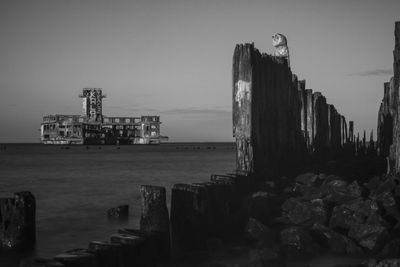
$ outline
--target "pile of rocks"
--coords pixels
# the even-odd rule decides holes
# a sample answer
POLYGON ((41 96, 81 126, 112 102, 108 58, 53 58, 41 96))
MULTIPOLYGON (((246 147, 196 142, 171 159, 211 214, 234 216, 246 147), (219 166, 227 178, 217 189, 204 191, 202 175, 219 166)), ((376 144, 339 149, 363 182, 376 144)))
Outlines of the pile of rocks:
POLYGON ((375 257, 378 261, 366 266, 385 266, 378 262, 390 258, 400 258, 400 177, 392 176, 376 176, 363 183, 358 180, 347 180, 335 175, 305 173, 295 178, 295 182, 281 190, 273 189, 255 193, 251 196, 246 204, 249 218, 245 231, 250 240, 255 242, 255 249, 252 253, 264 254, 264 259, 260 256, 264 265, 279 266, 270 264, 272 257, 266 258, 266 250, 270 256, 272 251, 279 251, 279 255, 273 259, 275 263, 278 257, 283 259, 312 257, 323 252, 328 252, 342 255, 357 256, 368 258, 375 257))

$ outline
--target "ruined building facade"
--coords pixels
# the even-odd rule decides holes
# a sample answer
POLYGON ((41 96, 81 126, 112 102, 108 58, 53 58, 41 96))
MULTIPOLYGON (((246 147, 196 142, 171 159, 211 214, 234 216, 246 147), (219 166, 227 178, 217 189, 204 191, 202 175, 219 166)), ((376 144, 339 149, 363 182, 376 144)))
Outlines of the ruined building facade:
POLYGON ((158 144, 163 140, 168 139, 160 135, 160 116, 124 117, 110 117, 102 115, 102 101, 105 96, 100 88, 85 88, 79 97, 83 99, 83 115, 50 115, 44 116, 41 125, 41 142, 45 144, 158 144))

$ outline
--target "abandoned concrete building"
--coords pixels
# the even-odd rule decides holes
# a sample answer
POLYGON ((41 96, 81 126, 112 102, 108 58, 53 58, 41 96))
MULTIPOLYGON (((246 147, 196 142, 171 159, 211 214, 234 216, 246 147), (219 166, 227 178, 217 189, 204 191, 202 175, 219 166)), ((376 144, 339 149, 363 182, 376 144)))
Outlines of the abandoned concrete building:
POLYGON ((102 115, 102 99, 106 97, 104 96, 101 88, 84 88, 82 93, 79 97, 83 99, 83 115, 50 115, 44 116, 41 125, 41 143, 46 144, 118 144, 159 144, 168 138, 160 135, 160 116, 122 117, 110 117, 102 115))

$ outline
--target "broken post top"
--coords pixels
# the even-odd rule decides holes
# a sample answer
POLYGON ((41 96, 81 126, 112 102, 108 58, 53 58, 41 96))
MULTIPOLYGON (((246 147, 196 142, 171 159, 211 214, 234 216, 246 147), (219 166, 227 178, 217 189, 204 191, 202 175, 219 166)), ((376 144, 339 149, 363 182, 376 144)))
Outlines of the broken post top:
POLYGON ((287 38, 282 34, 278 33, 272 36, 272 43, 276 50, 274 54, 277 58, 278 57, 286 58, 286 59, 290 68, 289 51, 287 43, 287 38))

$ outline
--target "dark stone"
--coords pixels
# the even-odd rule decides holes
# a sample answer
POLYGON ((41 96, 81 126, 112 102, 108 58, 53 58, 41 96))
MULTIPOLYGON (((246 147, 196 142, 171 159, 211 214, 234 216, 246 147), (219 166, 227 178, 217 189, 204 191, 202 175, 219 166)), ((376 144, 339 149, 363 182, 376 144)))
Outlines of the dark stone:
POLYGON ((65 265, 65 267, 97 267, 97 265, 95 257, 93 254, 87 252, 87 250, 83 249, 73 249, 75 250, 66 251, 66 252, 55 256, 53 260, 58 261, 65 265))
POLYGON ((295 178, 296 183, 300 185, 310 187, 314 186, 315 183, 319 177, 317 174, 313 173, 305 173, 300 175, 295 178))
POLYGON ((291 224, 296 225, 306 225, 311 226, 315 223, 325 224, 327 223, 328 215, 327 209, 324 203, 321 199, 316 199, 309 201, 303 201, 296 198, 289 198, 282 206, 282 216, 286 218, 291 224))
POLYGON ((378 257, 380 259, 381 259, 400 258, 400 238, 396 238, 386 243, 382 250, 379 252, 378 257))
POLYGON ((249 257, 251 266, 259 266, 278 267, 282 267, 286 266, 282 257, 280 251, 278 247, 273 247, 275 248, 267 248, 253 249, 249 251, 249 257))
POLYGON ((388 238, 388 232, 387 228, 383 225, 379 225, 375 224, 376 225, 366 224, 361 224, 359 225, 354 225, 350 230, 348 234, 349 237, 357 241, 359 245, 371 252, 376 252, 381 249, 385 242, 388 238))
POLYGON ((0 198, 0 250, 21 250, 30 248, 34 246, 36 239, 36 223, 35 219, 36 207, 36 203, 35 198, 31 192, 26 191, 24 192, 19 192, 14 194, 14 198, 0 198))
POLYGON ((65 267, 65 265, 60 262, 51 259, 39 258, 34 258, 36 259, 31 259, 23 260, 20 264, 19 266, 22 267, 65 267))
POLYGON ((398 258, 396 259, 386 259, 381 261, 375 265, 371 266, 372 267, 399 267, 400 265, 400 259, 398 258))
POLYGON ((275 243, 276 238, 272 230, 267 227, 260 222, 253 218, 249 218, 248 222, 245 229, 245 232, 248 238, 252 240, 257 241, 265 245, 271 245, 275 243))
POLYGON ((353 211, 361 214, 366 217, 370 216, 371 213, 375 213, 379 211, 378 203, 374 200, 369 199, 365 199, 359 198, 344 205, 348 208, 353 211))
POLYGON ((392 192, 388 191, 385 192, 383 192, 378 195, 376 195, 376 201, 380 204, 381 204, 386 214, 387 214, 396 219, 398 223, 400 220, 400 216, 399 207, 396 202, 395 198, 392 192))
POLYGON ((335 180, 327 183, 321 186, 321 191, 324 196, 325 194, 324 200, 337 204, 344 204, 354 200, 360 198, 362 194, 362 189, 359 184, 355 181, 348 185, 345 181, 339 180, 335 180))
POLYGON ((127 220, 129 217, 129 205, 123 205, 107 210, 107 214, 109 219, 127 220))
POLYGON ((358 255, 362 254, 362 249, 352 240, 346 236, 336 232, 329 228, 325 226, 318 224, 314 224, 311 230, 311 234, 315 240, 317 240, 321 246, 325 247, 330 252, 342 254, 354 255, 358 255))
POLYGON ((290 258, 307 257, 317 254, 319 252, 319 248, 317 244, 313 240, 309 233, 305 228, 299 227, 290 227, 281 231, 280 235, 281 239, 281 243, 282 249, 286 257, 290 258))
POLYGON ((351 209, 351 208, 345 205, 335 206, 334 208, 330 219, 329 226, 334 229, 344 232, 348 231, 351 227, 356 227, 364 223, 366 219, 366 216, 359 212, 351 209))
POLYGON ((280 212, 280 207, 284 199, 277 195, 265 192, 255 192, 248 198, 244 202, 244 207, 243 209, 247 212, 246 217, 252 217, 258 220, 262 223, 266 225, 270 225, 273 218, 279 216, 280 212))

